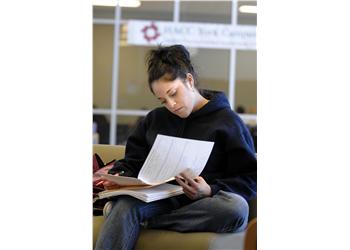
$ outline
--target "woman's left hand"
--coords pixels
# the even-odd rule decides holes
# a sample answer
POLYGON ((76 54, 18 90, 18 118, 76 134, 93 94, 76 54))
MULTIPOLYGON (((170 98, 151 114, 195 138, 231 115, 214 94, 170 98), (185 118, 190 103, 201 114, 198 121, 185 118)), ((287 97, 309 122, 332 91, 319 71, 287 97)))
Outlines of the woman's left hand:
POLYGON ((185 172, 180 173, 180 175, 175 177, 176 180, 183 188, 184 193, 191 199, 194 200, 200 199, 202 198, 211 196, 211 188, 201 176, 198 176, 194 178, 190 176, 190 174, 185 171, 185 172))

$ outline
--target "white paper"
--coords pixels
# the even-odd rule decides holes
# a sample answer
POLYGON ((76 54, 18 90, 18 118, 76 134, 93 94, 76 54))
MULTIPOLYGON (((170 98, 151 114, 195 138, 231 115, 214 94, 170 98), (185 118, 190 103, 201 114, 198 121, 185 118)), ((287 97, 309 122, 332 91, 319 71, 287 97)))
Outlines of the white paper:
POLYGON ((129 195, 146 202, 149 202, 166 198, 182 194, 183 192, 182 188, 181 186, 165 183, 160 185, 142 189, 125 189, 109 190, 103 191, 98 194, 98 199, 101 199, 115 196, 120 195, 129 195))
POLYGON ((189 169, 196 176, 200 174, 204 168, 209 157, 214 144, 214 142, 180 138, 170 136, 158 135, 139 173, 138 178, 144 182, 151 184, 162 183, 172 179, 177 175, 182 172, 189 169))

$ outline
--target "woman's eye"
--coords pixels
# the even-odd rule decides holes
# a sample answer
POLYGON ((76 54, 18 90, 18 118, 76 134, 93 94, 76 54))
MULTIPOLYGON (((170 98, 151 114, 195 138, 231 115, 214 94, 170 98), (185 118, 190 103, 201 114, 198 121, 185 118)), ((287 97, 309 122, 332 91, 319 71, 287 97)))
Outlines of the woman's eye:
POLYGON ((169 95, 172 97, 176 95, 176 90, 175 92, 173 92, 169 95))

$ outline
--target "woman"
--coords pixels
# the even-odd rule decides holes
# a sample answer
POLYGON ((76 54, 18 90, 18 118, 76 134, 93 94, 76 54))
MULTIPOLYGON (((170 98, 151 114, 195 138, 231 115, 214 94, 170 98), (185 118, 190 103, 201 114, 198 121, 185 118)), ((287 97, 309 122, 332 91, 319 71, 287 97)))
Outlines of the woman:
MULTIPOLYGON (((157 201, 146 203, 129 196, 119 196, 109 204, 106 220, 102 228, 95 249, 131 249, 135 246, 141 226, 148 228, 173 230, 180 232, 200 231, 217 232, 237 232, 245 229, 248 218, 248 201, 256 196, 256 161, 254 145, 249 132, 239 116, 232 111, 224 94, 220 92, 204 90, 199 90, 197 76, 191 63, 189 52, 181 44, 168 47, 161 47, 150 51, 148 58, 148 82, 151 91, 164 107, 153 109, 138 126, 127 142, 125 158, 117 162, 109 173, 117 175, 121 173, 126 176, 137 176, 158 134, 201 140, 214 141, 214 147, 204 169, 200 176, 192 178, 185 172, 175 178, 177 183, 183 187, 184 194, 179 196, 157 201)), ((107 180, 104 185, 112 185, 107 180)))

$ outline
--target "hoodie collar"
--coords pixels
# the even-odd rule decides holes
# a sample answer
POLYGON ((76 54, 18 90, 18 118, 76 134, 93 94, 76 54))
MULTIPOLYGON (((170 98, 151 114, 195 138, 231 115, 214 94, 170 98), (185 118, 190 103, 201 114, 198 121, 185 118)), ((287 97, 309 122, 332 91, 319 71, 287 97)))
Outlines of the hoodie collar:
POLYGON ((201 116, 206 115, 213 112, 218 110, 227 108, 231 108, 229 103, 224 93, 222 92, 210 90, 203 89, 199 91, 203 97, 209 100, 210 101, 206 104, 200 109, 195 112, 194 112, 187 118, 192 118, 201 116))

